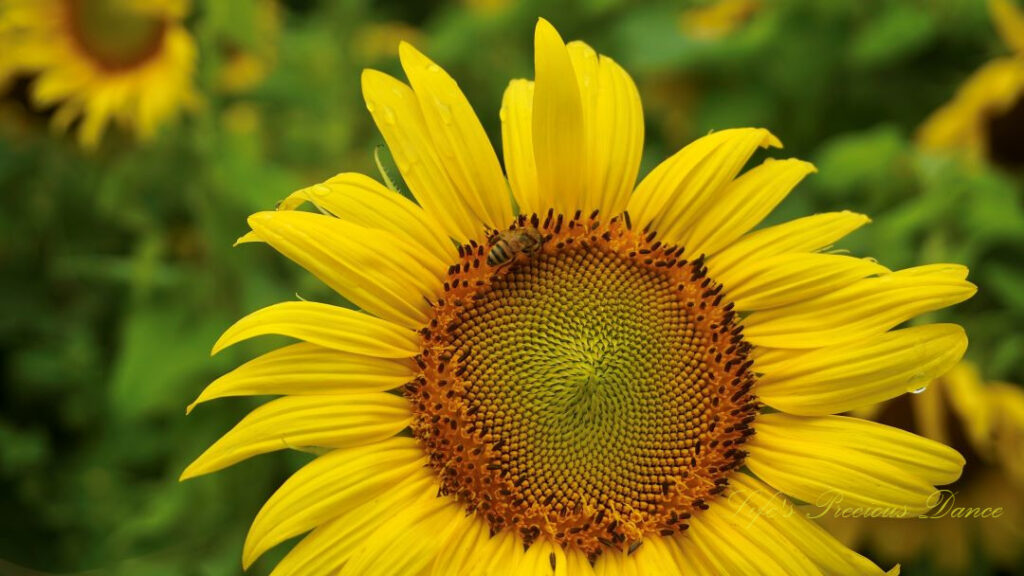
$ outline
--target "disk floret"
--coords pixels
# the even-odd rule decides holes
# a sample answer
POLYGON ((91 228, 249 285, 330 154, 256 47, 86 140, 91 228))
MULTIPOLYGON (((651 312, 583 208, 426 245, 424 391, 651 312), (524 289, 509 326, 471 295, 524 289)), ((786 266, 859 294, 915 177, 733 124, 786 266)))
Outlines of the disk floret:
POLYGON ((758 405, 751 389, 755 380, 739 320, 700 258, 689 259, 682 248, 661 243, 653 232, 634 230, 627 214, 601 223, 597 214, 521 216, 508 230, 540 234, 541 246, 487 262, 491 247, 473 242, 460 248, 460 261, 452 265, 428 326, 423 331, 418 377, 405 388, 414 408, 413 432, 424 446, 440 478, 441 493, 457 496, 468 508, 486 518, 493 531, 517 530, 528 544, 544 533, 565 546, 577 547, 594 558, 605 548, 632 550, 649 534, 668 535, 687 528, 689 519, 712 496, 726 490, 729 474, 742 464, 758 405))

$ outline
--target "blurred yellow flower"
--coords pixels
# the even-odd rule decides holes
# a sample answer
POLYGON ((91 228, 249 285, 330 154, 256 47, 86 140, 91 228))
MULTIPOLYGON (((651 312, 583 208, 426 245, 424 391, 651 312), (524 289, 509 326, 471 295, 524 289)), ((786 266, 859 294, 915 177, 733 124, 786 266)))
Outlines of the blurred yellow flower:
POLYGON ((412 25, 398 21, 371 23, 361 28, 354 37, 352 45, 353 52, 359 61, 371 63, 387 58, 393 58, 398 56, 398 47, 401 42, 421 43, 422 37, 421 31, 412 25))
POLYGON ((880 422, 912 430, 923 436, 957 447, 968 458, 962 477, 939 496, 929 518, 909 519, 859 519, 824 517, 822 522, 844 542, 852 546, 865 546, 882 561, 909 560, 919 555, 928 555, 945 574, 966 574, 972 564, 971 547, 975 541, 981 544, 988 559, 998 567, 1008 568, 1021 559, 1024 548, 1024 505, 1020 496, 1024 493, 1024 390, 1012 384, 999 382, 984 383, 974 365, 964 361, 918 394, 874 406, 858 415, 872 417, 880 422), (999 517, 961 518, 958 509, 993 510, 1003 508, 999 517))
POLYGON ((725 37, 750 19, 760 6, 760 2, 756 0, 717 0, 705 5, 687 9, 680 17, 679 24, 684 33, 693 38, 710 40, 725 37))
POLYGON ((33 105, 41 109, 55 108, 51 122, 58 130, 69 130, 78 119, 77 136, 82 147, 93 148, 99 144, 107 126, 112 122, 144 140, 152 137, 160 125, 185 108, 194 106, 198 99, 192 84, 196 55, 194 42, 182 22, 188 11, 186 0, 0 0, 0 22, 7 22, 0 34, 4 59, 18 73, 33 76, 30 94, 33 105))
POLYGON ((281 23, 280 9, 276 0, 259 0, 247 14, 251 21, 244 23, 249 29, 252 40, 244 45, 230 44, 224 47, 223 60, 217 75, 217 85, 219 90, 227 94, 236 94, 250 91, 262 83, 276 64, 278 53, 277 47, 279 39, 281 23))
POLYGON ((985 159, 1008 165, 1024 165, 1024 144, 1020 136, 1024 131, 1024 13, 1009 0, 989 0, 989 9, 995 26, 1003 41, 1014 53, 1009 56, 994 59, 986 63, 963 82, 952 100, 931 114, 920 127, 917 134, 917 141, 924 149, 957 151, 974 161, 985 159))

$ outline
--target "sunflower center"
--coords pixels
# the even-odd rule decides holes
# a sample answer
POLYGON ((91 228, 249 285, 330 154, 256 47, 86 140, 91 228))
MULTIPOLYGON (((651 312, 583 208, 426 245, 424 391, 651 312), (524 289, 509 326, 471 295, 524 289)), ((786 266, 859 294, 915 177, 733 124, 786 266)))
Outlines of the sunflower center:
POLYGON ((678 248, 657 243, 654 235, 632 231, 626 219, 601 223, 595 218, 549 216, 543 220, 522 218, 490 246, 464 245, 462 261, 451 268, 443 300, 434 304, 434 319, 423 332, 422 375, 406 387, 416 411, 413 427, 440 476, 442 492, 456 495, 488 520, 494 530, 515 529, 529 542, 543 533, 596 557, 604 547, 633 547, 647 535, 685 530, 687 518, 710 496, 725 490, 727 474, 741 464, 745 454, 739 447, 749 435, 757 404, 750 391, 753 381, 745 343, 731 304, 724 302, 718 286, 708 278, 701 260, 688 261, 678 248))
POLYGON ((113 70, 133 67, 147 60, 160 50, 166 27, 166 21, 133 7, 127 0, 66 0, 66 21, 71 34, 81 49, 102 67, 113 70))
POLYGON ((1024 167, 1024 144, 1020 136, 1024 128, 1024 93, 1010 108, 1001 114, 991 117, 988 121, 988 144, 990 156, 994 162, 1010 169, 1019 169, 1024 167))

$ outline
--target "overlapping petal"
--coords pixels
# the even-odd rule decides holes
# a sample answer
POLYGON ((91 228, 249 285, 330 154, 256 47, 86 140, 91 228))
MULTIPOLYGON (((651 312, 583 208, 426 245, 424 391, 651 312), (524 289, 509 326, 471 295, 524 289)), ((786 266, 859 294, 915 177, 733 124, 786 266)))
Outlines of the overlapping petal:
POLYGON ((243 563, 246 568, 266 551, 284 540, 304 533, 331 520, 345 512, 377 497, 424 472, 425 459, 416 441, 410 438, 396 437, 382 442, 343 450, 335 450, 317 458, 291 476, 266 502, 254 521, 247 536, 243 553, 243 563))
POLYGON ((745 266, 721 271, 715 279, 725 287, 725 292, 739 311, 762 310, 802 302, 837 290, 865 277, 886 274, 890 271, 873 260, 840 255, 813 253, 789 253, 747 262, 745 266))
POLYGON ((386 359, 339 351, 307 343, 296 343, 262 355, 242 365, 212 382, 185 411, 189 414, 198 404, 222 397, 250 395, 315 395, 378 392, 396 388, 414 378, 412 361, 403 359, 386 359))
POLYGON ((507 176, 520 212, 526 214, 543 213, 544 208, 539 195, 537 169, 534 153, 533 136, 533 122, 534 82, 522 79, 511 80, 504 93, 500 113, 502 129, 503 154, 507 176))
POLYGON ((301 189, 291 194, 278 205, 278 210, 292 210, 309 201, 322 210, 366 228, 385 230, 427 251, 439 261, 445 263, 453 261, 458 255, 453 243, 437 220, 418 205, 367 176, 356 173, 341 173, 321 183, 301 189))
POLYGON ((532 122, 534 156, 537 172, 539 200, 563 213, 571 214, 582 207, 586 152, 583 123, 583 107, 578 83, 569 53, 560 35, 546 20, 540 19, 535 34, 535 80, 532 122))
POLYGON ((790 252, 813 252, 829 246, 870 221, 867 216, 847 211, 823 213, 797 219, 750 233, 710 257, 707 263, 710 272, 713 277, 732 269, 743 266, 748 262, 790 252))
POLYGON ((763 374, 758 383, 758 395, 766 404, 790 413, 804 415, 825 415, 843 412, 889 399, 925 385, 951 368, 962 358, 967 346, 967 338, 961 326, 949 324, 932 324, 892 331, 866 340, 839 344, 811 350, 782 351, 755 360, 755 369, 763 374))
POLYGON ((714 255, 751 230, 765 218, 790 192, 804 177, 817 170, 810 163, 795 159, 777 160, 769 159, 741 175, 723 189, 694 226, 686 242, 688 253, 714 255))
POLYGON ((383 358, 411 358, 419 352, 419 342, 416 333, 388 321, 360 312, 320 303, 300 301, 274 304, 245 316, 229 328, 214 345, 212 353, 216 353, 238 342, 261 335, 276 334, 295 338, 336 350, 383 358))
POLYGON ((511 199, 505 179, 492 146, 474 111, 454 80, 442 69, 408 43, 402 43, 399 50, 402 66, 418 99, 434 145, 440 154, 453 185, 470 204, 477 218, 492 229, 502 228, 512 221, 511 199))
POLYGON ((781 495, 772 491, 760 481, 743 474, 734 474, 730 479, 730 488, 723 497, 715 500, 707 511, 694 519, 693 526, 676 540, 683 540, 681 547, 684 554, 694 546, 706 562, 712 565, 714 574, 827 574, 831 576, 862 576, 883 574, 882 570, 831 536, 781 495))
POLYGON ((480 200, 472 201, 467 198, 468 191, 456 189, 447 172, 444 161, 431 140, 429 129, 415 93, 409 86, 386 74, 373 70, 365 70, 362 77, 362 88, 367 107, 395 159, 402 176, 421 206, 443 226, 446 233, 461 242, 481 237, 483 225, 473 211, 473 207, 481 204, 480 200))
POLYGON ((917 315, 949 306, 970 298, 976 291, 976 287, 966 280, 966 267, 942 264, 916 267, 874 277, 865 278, 835 291, 801 302, 753 313, 744 320, 746 340, 756 345, 780 348, 816 348, 847 343, 877 335, 917 315))
POLYGON ((490 526, 484 519, 475 515, 465 517, 461 522, 456 520, 444 539, 429 573, 432 576, 459 576, 478 572, 482 563, 491 558, 496 551, 497 542, 490 537, 490 526))
POLYGON ((461 507, 445 498, 440 498, 428 493, 425 497, 416 501, 406 508, 398 510, 365 539, 338 573, 339 576, 416 576, 427 570, 435 558, 446 535, 464 514, 461 507))
POLYGON ((343 448, 374 443, 390 438, 409 425, 412 416, 409 403, 399 396, 385 393, 355 393, 342 395, 322 396, 288 396, 267 403, 254 410, 193 462, 181 476, 185 479, 214 472, 256 455, 278 450, 311 447, 343 448))
POLYGON ((338 509, 338 515, 318 526, 295 545, 274 569, 272 576, 335 576, 347 560, 358 550, 361 543, 372 534, 386 521, 400 511, 406 509, 431 491, 436 485, 436 479, 428 469, 422 467, 410 471, 409 475, 390 488, 366 499, 362 504, 357 500, 338 509))
POLYGON ((549 576, 576 576, 569 574, 564 549, 546 538, 541 538, 527 549, 519 560, 515 571, 510 573, 516 576, 535 576, 540 575, 549 576))
POLYGON ((747 445, 749 455, 746 462, 752 472, 779 490, 823 509, 821 513, 835 513, 837 508, 869 509, 890 517, 913 517, 935 505, 935 486, 951 483, 959 477, 965 460, 952 448, 906 431, 865 420, 840 416, 804 417, 775 413, 761 415, 757 422, 757 433, 747 445))
POLYGON ((628 203, 628 210, 634 224, 643 227, 649 226, 668 242, 684 245, 696 222, 722 189, 732 181, 758 148, 773 146, 780 147, 781 143, 767 130, 755 128, 743 128, 718 131, 696 140, 659 165, 641 181, 628 203))
POLYGON ((389 232, 367 228, 342 220, 308 212, 286 211, 282 212, 261 212, 250 216, 249 223, 256 235, 315 276, 350 301, 374 315, 411 329, 418 329, 427 322, 430 305, 427 300, 436 298, 440 294, 445 265, 418 246, 406 242, 389 232))
POLYGON ((580 41, 572 41, 567 46, 580 91, 583 120, 584 167, 582 193, 579 208, 587 212, 597 209, 608 218, 615 216, 624 209, 635 184, 641 157, 644 136, 643 113, 639 94, 631 78, 615 61, 604 55, 598 55, 591 47, 580 41))

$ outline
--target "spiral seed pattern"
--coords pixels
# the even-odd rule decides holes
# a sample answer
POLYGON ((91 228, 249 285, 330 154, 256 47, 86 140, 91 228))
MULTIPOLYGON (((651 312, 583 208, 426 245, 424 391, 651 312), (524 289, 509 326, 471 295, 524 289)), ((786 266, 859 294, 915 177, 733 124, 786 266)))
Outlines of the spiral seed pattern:
POLYGON ((740 447, 750 434, 757 409, 747 344, 730 303, 724 302, 720 287, 707 277, 702 259, 687 261, 682 250, 657 241, 654 233, 632 231, 627 215, 602 224, 595 215, 565 217, 549 213, 544 219, 520 217, 512 228, 533 227, 543 234, 544 246, 499 268, 486 265, 488 248, 474 243, 461 248, 462 261, 451 267, 443 298, 434 304, 434 319, 422 332, 423 352, 416 358, 422 373, 405 388, 416 414, 412 428, 439 474, 442 493, 456 495, 489 522, 493 531, 517 529, 528 544, 543 533, 594 558, 609 546, 633 551, 645 536, 685 530, 688 518, 711 496, 726 490, 728 474, 741 465, 745 454, 740 447))

